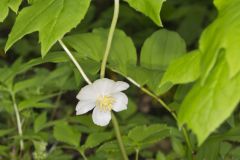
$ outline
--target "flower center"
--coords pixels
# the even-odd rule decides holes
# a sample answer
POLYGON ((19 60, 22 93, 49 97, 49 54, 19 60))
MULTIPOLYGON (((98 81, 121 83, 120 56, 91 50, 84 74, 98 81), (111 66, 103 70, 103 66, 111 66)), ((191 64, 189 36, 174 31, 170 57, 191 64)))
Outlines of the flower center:
POLYGON ((102 111, 110 111, 112 108, 113 103, 115 103, 115 99, 111 96, 105 96, 107 95, 98 97, 96 104, 100 109, 102 111))

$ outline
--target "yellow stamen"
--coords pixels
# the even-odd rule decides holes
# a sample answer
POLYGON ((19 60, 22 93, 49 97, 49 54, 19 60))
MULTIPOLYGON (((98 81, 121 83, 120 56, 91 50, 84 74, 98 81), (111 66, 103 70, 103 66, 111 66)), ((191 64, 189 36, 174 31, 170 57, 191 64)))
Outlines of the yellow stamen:
POLYGON ((99 107, 101 111, 110 111, 112 108, 113 103, 115 103, 115 99, 111 96, 108 96, 104 95, 106 96, 101 96, 98 98, 96 103, 97 107, 99 107))

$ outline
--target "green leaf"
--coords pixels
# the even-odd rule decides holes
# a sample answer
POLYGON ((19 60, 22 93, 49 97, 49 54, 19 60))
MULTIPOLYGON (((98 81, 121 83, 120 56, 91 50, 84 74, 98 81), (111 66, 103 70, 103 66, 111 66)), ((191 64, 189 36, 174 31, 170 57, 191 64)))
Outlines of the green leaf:
MULTIPOLYGON (((66 37, 64 40, 66 41, 68 45, 75 49, 82 57, 87 57, 92 59, 98 62, 101 62, 105 49, 107 40, 108 32, 108 30, 104 29, 95 29, 92 33, 78 34, 66 37)), ((133 64, 131 65, 135 65, 137 61, 137 55, 135 47, 130 37, 127 36, 123 31, 119 30, 115 30, 115 31, 111 48, 108 62, 112 69, 116 69, 122 73, 126 74, 128 65, 133 64)))
POLYGON ((1 0, 0 3, 0 12, 1 10, 0 15, 0 22, 4 22, 3 21, 7 16, 9 11, 8 6, 8 1, 10 0, 1 0))
POLYGON ((42 113, 35 119, 34 124, 34 132, 38 133, 36 132, 38 132, 43 128, 47 121, 47 114, 48 113, 44 112, 42 113))
POLYGON ((216 62, 218 56, 221 50, 224 50, 226 54, 227 64, 229 68, 230 77, 234 77, 240 70, 240 66, 239 62, 240 56, 239 52, 240 48, 239 44, 240 42, 240 30, 239 32, 240 24, 240 14, 239 10, 240 8, 240 4, 238 0, 231 0, 227 1, 219 0, 214 0, 215 3, 219 11, 217 19, 208 27, 206 28, 201 37, 200 42, 200 50, 202 53, 202 66, 203 80, 205 80, 210 73, 214 66, 216 62))
POLYGON ((167 90, 173 85, 178 84, 182 84, 192 82, 199 78, 200 74, 200 58, 201 60, 200 54, 198 51, 194 51, 181 57, 173 61, 168 67, 166 71, 163 76, 163 77, 159 86, 159 90, 167 90))
POLYGON ((1 0, 0 3, 0 12, 1 10, 0 15, 0 22, 3 22, 4 20, 7 16, 9 12, 9 8, 11 8, 16 14, 18 11, 18 9, 22 1, 23 0, 1 0))
MULTIPOLYGON (((114 141, 107 142, 102 145, 97 149, 97 153, 99 154, 100 153, 107 153, 109 154, 114 153, 118 155, 122 154, 120 152, 119 146, 117 140, 112 140, 114 141)), ((125 149, 127 153, 128 154, 134 152, 134 147, 132 146, 132 142, 127 136, 123 136, 122 138, 125 149)))
POLYGON ((160 17, 160 13, 162 6, 162 4, 166 1, 164 0, 125 0, 129 5, 138 11, 143 13, 145 15, 149 17, 155 23, 159 26, 162 26, 162 23, 160 17))
POLYGON ((1 129, 0 132, 0 137, 2 137, 6 135, 9 135, 12 131, 13 133, 13 129, 1 129))
MULTIPOLYGON (((170 31, 163 29, 161 29, 152 34, 149 38, 145 41, 141 51, 140 62, 140 66, 145 69, 145 71, 142 69, 141 75, 140 75, 140 80, 136 79, 136 81, 141 81, 142 77, 148 77, 147 84, 150 88, 152 90, 157 94, 161 94, 161 90, 160 90, 155 86, 159 86, 161 80, 164 73, 171 62, 186 53, 186 46, 184 40, 175 32, 170 31)), ((134 76, 138 78, 139 78, 138 76, 134 76)))
POLYGON ((62 121, 58 123, 54 126, 53 134, 56 139, 56 140, 66 143, 70 145, 72 145, 76 147, 79 146, 80 142, 81 133, 78 133, 78 132, 74 130, 75 129, 66 123, 67 122, 62 121))
POLYGON ((238 103, 240 98, 240 74, 239 74, 232 78, 230 78, 230 71, 225 58, 223 54, 219 58, 218 62, 207 79, 203 86, 201 82, 196 83, 187 95, 182 104, 179 111, 178 118, 181 125, 186 123, 190 129, 192 129, 194 133, 196 133, 198 140, 199 144, 202 144, 204 140, 208 137, 208 135, 212 132, 225 120, 229 117, 238 103))
POLYGON ((50 108, 55 107, 51 104, 46 102, 41 102, 39 101, 43 101, 43 100, 51 98, 59 94, 49 94, 47 95, 41 95, 29 97, 29 99, 26 99, 20 102, 18 106, 20 111, 31 108, 50 108))
POLYGON ((141 56, 140 61, 141 65, 147 68, 152 69, 160 70, 164 70, 167 68, 171 61, 179 57, 185 53, 186 53, 186 46, 184 41, 176 32, 165 30, 167 29, 162 29, 158 31, 157 31, 150 36, 144 43, 143 47, 141 51, 141 56))
POLYGON ((14 25, 12 30, 10 34, 6 45, 5 50, 7 50, 17 41, 27 34, 37 31, 39 31, 40 41, 42 45, 41 48, 42 56, 45 56, 48 51, 57 40, 62 38, 65 34, 78 25, 84 17, 90 4, 90 0, 43 0, 35 2, 32 6, 24 8, 19 14, 14 25))
POLYGON ((88 148, 92 148, 97 146, 102 143, 111 139, 112 139, 113 135, 113 133, 111 132, 100 132, 98 133, 93 133, 88 136, 86 141, 83 147, 86 149, 88 148))
POLYGON ((184 147, 181 141, 178 139, 174 137, 172 137, 171 140, 172 147, 173 149, 180 157, 184 157, 186 152, 184 147))
POLYGON ((15 93, 19 92, 19 91, 27 89, 27 88, 36 87, 36 85, 42 82, 46 77, 41 75, 37 75, 39 76, 36 76, 32 78, 25 80, 15 83, 14 88, 15 89, 13 89, 15 93))
POLYGON ((128 136, 131 140, 132 140, 138 145, 149 144, 154 143, 164 138, 165 138, 170 135, 170 129, 165 125, 157 124, 153 124, 149 126, 138 126, 129 131, 128 136))

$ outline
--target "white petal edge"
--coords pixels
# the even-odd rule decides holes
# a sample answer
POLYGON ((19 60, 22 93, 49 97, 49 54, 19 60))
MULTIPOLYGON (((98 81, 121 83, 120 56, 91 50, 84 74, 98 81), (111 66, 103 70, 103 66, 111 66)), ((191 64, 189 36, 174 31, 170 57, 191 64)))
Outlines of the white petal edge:
POLYGON ((93 85, 91 84, 89 85, 88 85, 82 88, 76 97, 78 98, 76 99, 83 100, 96 100, 98 96, 96 91, 95 90, 93 85))
POLYGON ((94 101, 79 101, 76 107, 76 115, 81 115, 85 113, 86 113, 94 108, 96 104, 94 101))
POLYGON ((128 101, 128 97, 126 96, 127 95, 121 92, 117 92, 119 93, 112 94, 112 96, 115 100, 116 101, 113 105, 113 108, 112 108, 115 112, 119 112, 123 110, 126 110, 127 108, 128 101))
POLYGON ((111 112, 109 111, 102 111, 98 108, 100 107, 95 107, 92 114, 92 118, 94 123, 99 126, 104 126, 108 125, 111 119, 111 112))
POLYGON ((112 89, 115 83, 114 81, 106 78, 101 78, 103 79, 99 79, 93 82, 94 89, 100 94, 103 95, 107 95, 111 93, 112 93, 112 89))
POLYGON ((117 83, 116 81, 112 89, 112 93, 120 92, 125 90, 129 88, 129 84, 125 82, 121 81, 117 81, 117 83))

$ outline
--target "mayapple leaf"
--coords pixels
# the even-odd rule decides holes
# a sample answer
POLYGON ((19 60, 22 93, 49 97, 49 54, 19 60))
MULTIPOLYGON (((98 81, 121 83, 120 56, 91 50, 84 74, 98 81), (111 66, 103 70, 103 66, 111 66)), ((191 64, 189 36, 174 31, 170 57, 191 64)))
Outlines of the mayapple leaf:
POLYGON ((227 1, 221 0, 215 0, 214 2, 218 10, 218 16, 214 22, 206 28, 201 37, 200 42, 200 51, 202 52, 203 56, 201 64, 202 68, 202 72, 203 82, 204 82, 214 67, 217 57, 221 50, 225 50, 227 62, 229 69, 230 77, 233 77, 240 72, 240 66, 239 62, 240 56, 239 52, 240 48, 239 44, 240 42, 240 11, 239 13, 240 5, 239 0, 231 0, 227 1))
POLYGON ((4 20, 7 16, 9 12, 9 8, 11 8, 16 14, 18 11, 18 9, 22 1, 23 0, 1 0, 0 3, 0 12, 1 10, 0 15, 0 22, 3 22, 4 20))
POLYGON ((39 31, 40 40, 41 44, 41 50, 42 56, 45 56, 51 47, 68 32, 79 24, 84 17, 87 11, 90 4, 90 0, 42 0, 40 1, 36 1, 32 6, 24 8, 19 14, 13 27, 6 44, 5 50, 7 50, 16 42, 24 36, 35 31, 39 31))
POLYGON ((178 115, 180 126, 186 123, 189 128, 193 130, 193 131, 197 136, 199 144, 202 144, 207 137, 225 120, 229 117, 237 105, 240 99, 240 73, 235 76, 231 78, 230 75, 230 70, 227 64, 226 59, 222 54, 218 59, 218 61, 216 65, 207 78, 203 86, 201 82, 202 81, 198 81, 189 92, 181 105, 178 115))
POLYGON ((162 6, 162 4, 166 1, 164 0, 125 0, 131 7, 147 16, 156 24, 159 26, 162 26, 162 22, 160 18, 160 13, 162 6))

